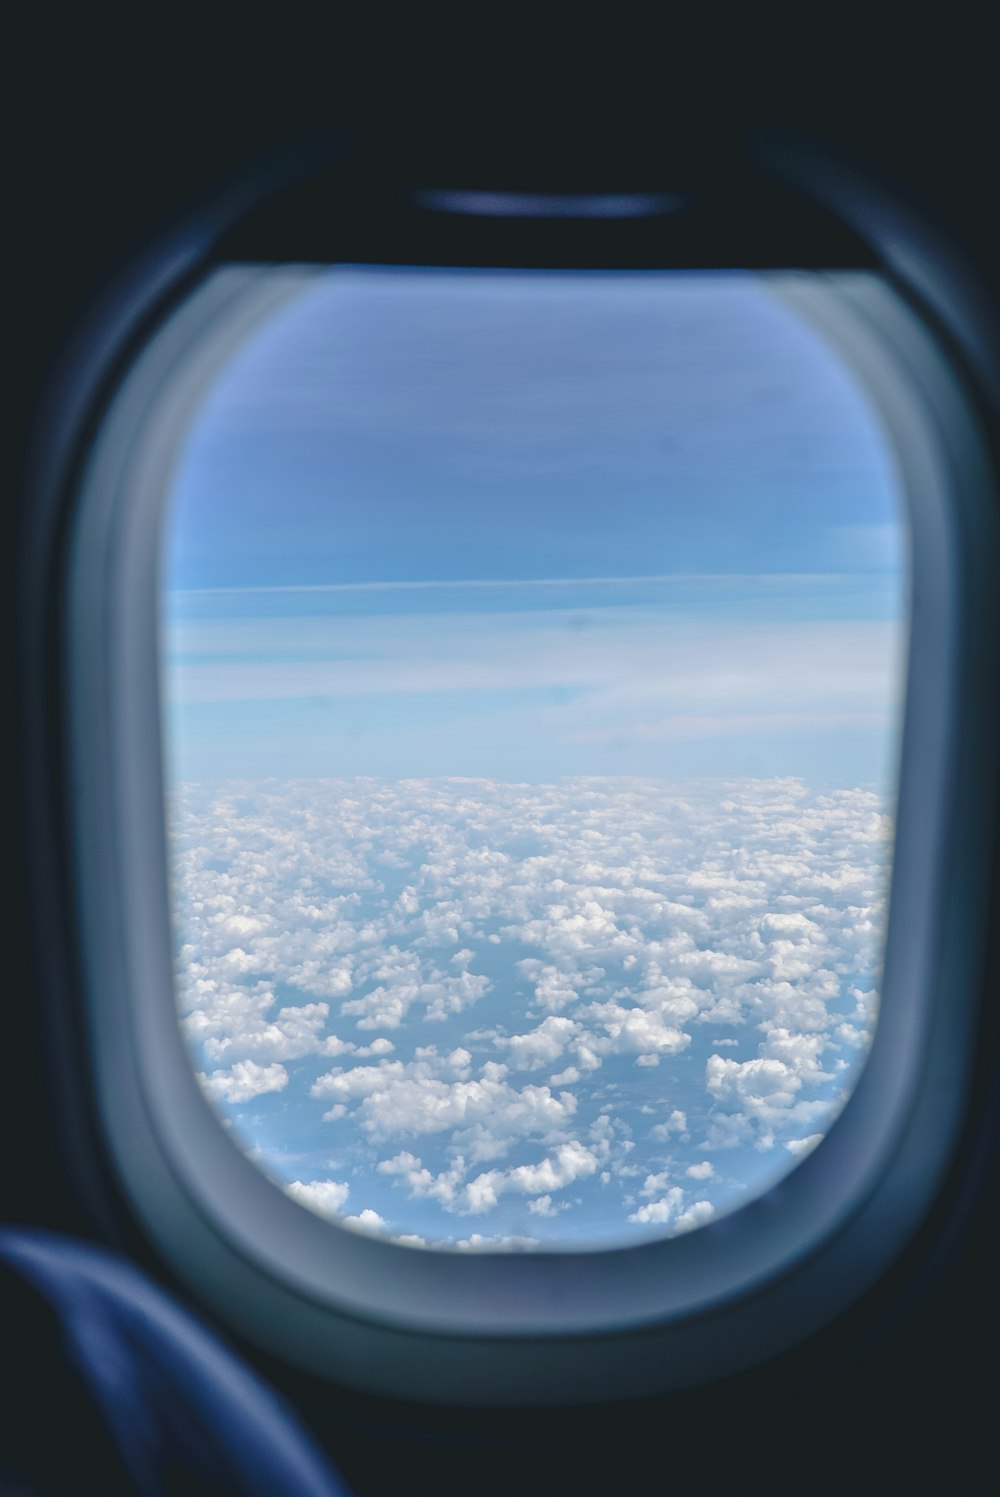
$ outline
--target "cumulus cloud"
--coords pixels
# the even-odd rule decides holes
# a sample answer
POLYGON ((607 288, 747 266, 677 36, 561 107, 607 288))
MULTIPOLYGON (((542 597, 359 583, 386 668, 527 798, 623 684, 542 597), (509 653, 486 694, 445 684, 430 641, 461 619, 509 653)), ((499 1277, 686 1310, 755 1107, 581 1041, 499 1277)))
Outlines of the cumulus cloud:
POLYGON ((278 1063, 262 1066, 251 1060, 237 1062, 230 1070, 218 1070, 209 1074, 199 1073, 198 1079, 209 1098, 230 1103, 242 1103, 264 1094, 282 1091, 288 1084, 288 1074, 284 1066, 278 1063))
POLYGON ((455 1157, 451 1166, 435 1175, 423 1163, 420 1157, 406 1151, 377 1163, 377 1172, 393 1178, 395 1184, 406 1189, 412 1198, 435 1200, 451 1213, 479 1215, 495 1210, 502 1195, 514 1193, 536 1198, 528 1202, 528 1209, 539 1216, 553 1216, 569 1207, 569 1202, 553 1202, 551 1194, 596 1173, 601 1160, 611 1152, 606 1141, 597 1135, 589 1146, 574 1138, 561 1145, 539 1161, 474 1173, 474 1162, 461 1155, 455 1157))
POLYGON ((382 1235, 388 1224, 382 1216, 371 1208, 364 1208, 359 1214, 346 1216, 341 1219, 343 1224, 353 1229, 369 1235, 382 1235))
POLYGON ((710 1179, 715 1175, 715 1170, 711 1161, 706 1160, 688 1166, 685 1172, 689 1178, 702 1180, 706 1179, 710 1179))
POLYGON ((745 1200, 783 1157, 789 1169, 826 1132, 862 1065, 877 1015, 892 822, 881 799, 867 788, 819 791, 792 777, 672 786, 653 779, 576 777, 541 786, 466 779, 267 781, 179 787, 172 815, 179 1013, 204 1090, 224 1115, 259 1096, 261 1117, 281 1107, 284 1155, 241 1113, 238 1131, 271 1171, 341 1214, 349 1180, 365 1202, 350 1224, 416 1246, 439 1241, 468 1251, 559 1239, 568 1222, 592 1223, 595 1242, 648 1230, 685 1231, 745 1200), (494 1236, 456 1238, 455 1217, 490 1215, 494 1236))
POLYGON ((673 1134, 677 1134, 683 1137, 687 1132, 687 1120, 685 1112, 674 1107, 665 1121, 654 1125, 649 1132, 650 1138, 659 1141, 666 1141, 673 1134))
POLYGON ((319 1214, 337 1218, 349 1195, 349 1183, 330 1180, 306 1182, 295 1180, 285 1185, 284 1189, 291 1198, 319 1214))
POLYGON ((461 1251, 478 1252, 520 1252, 531 1251, 539 1246, 538 1239, 527 1236, 497 1236, 491 1237, 473 1233, 469 1238, 456 1240, 453 1246, 461 1251))
POLYGON ((796 1157, 802 1157, 813 1150, 822 1140, 825 1134, 818 1132, 802 1138, 786 1139, 784 1145, 787 1150, 796 1157))
POLYGON ((504 1049, 511 1067, 520 1070, 535 1070, 552 1064, 560 1058, 568 1043, 579 1031, 579 1027, 573 1020, 563 1017, 549 1016, 533 1030, 523 1034, 494 1038, 494 1044, 504 1049))
POLYGON ((674 1231, 678 1233, 691 1230, 708 1222, 715 1215, 715 1209, 710 1201, 702 1199, 695 1202, 676 1218, 674 1225, 674 1231))
POLYGON ((628 1221, 645 1224, 653 1223, 665 1224, 677 1213, 684 1199, 684 1191, 676 1186, 671 1188, 662 1196, 645 1204, 629 1215, 628 1221))
POLYGON ((691 1041, 691 1036, 664 1019, 662 1013, 642 1007, 624 1007, 616 1002, 590 1005, 584 1012, 599 1028, 591 1043, 598 1053, 626 1053, 644 1057, 676 1054, 687 1048, 691 1041))
POLYGON ((461 1131, 478 1124, 488 1124, 493 1133, 507 1137, 544 1134, 566 1126, 577 1108, 572 1092, 553 1093, 547 1085, 512 1086, 507 1080, 508 1067, 491 1061, 483 1065, 477 1077, 453 1080, 448 1071, 466 1073, 465 1051, 459 1051, 459 1061, 427 1054, 409 1063, 397 1061, 325 1073, 310 1087, 313 1097, 334 1097, 339 1104, 359 1103, 354 1114, 360 1127, 375 1138, 461 1131))
POLYGON ((501 1171, 494 1170, 477 1175, 465 1188, 465 1198, 469 1212, 480 1213, 488 1211, 497 1205, 500 1195, 507 1192, 518 1192, 528 1195, 539 1195, 560 1190, 571 1183, 596 1173, 599 1163, 597 1155, 578 1141, 573 1140, 556 1148, 553 1154, 537 1164, 524 1164, 501 1171))
POLYGON ((471 1006, 487 992, 492 984, 485 975, 476 976, 464 970, 456 974, 446 974, 432 964, 429 969, 417 953, 403 953, 393 945, 375 969, 375 975, 386 979, 362 997, 349 1000, 342 1005, 341 1014, 356 1018, 358 1030, 396 1029, 407 1017, 412 1006, 417 1003, 423 1008, 425 1020, 440 1021, 471 1006))
POLYGON ((724 1136, 727 1125, 731 1137, 755 1136, 758 1146, 767 1149, 774 1145, 776 1129, 813 1119, 827 1109, 815 1100, 804 1100, 800 1095, 804 1087, 827 1079, 818 1061, 828 1042, 824 1036, 813 1034, 793 1034, 782 1027, 771 1030, 754 1058, 742 1063, 712 1054, 706 1064, 706 1088, 720 1105, 714 1137, 718 1140, 724 1136))
POLYGON ((571 1209, 572 1203, 568 1201, 554 1202, 551 1195, 545 1194, 528 1201, 528 1210, 533 1214, 545 1217, 553 1217, 566 1210, 571 1209))

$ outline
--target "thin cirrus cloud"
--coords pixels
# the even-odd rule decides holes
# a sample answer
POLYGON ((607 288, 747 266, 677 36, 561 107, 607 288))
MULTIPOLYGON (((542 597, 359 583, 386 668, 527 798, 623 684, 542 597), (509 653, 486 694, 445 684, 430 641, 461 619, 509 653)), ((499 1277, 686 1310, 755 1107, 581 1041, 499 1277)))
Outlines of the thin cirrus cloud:
POLYGON ((323 617, 175 619, 166 634, 165 692, 184 779, 280 771, 282 758, 301 773, 371 772, 392 775, 469 772, 530 778, 564 772, 612 772, 607 753, 633 755, 628 771, 660 772, 650 754, 667 745, 759 742, 765 756, 755 769, 788 772, 788 742, 815 738, 820 777, 830 779, 829 737, 855 738, 855 758, 840 773, 873 781, 890 747, 902 675, 900 628, 893 618, 761 620, 743 604, 726 613, 622 605, 591 609, 323 617), (284 756, 274 742, 279 706, 286 726, 284 756), (327 721, 315 719, 320 704, 333 714, 327 721), (239 717, 256 706, 261 717, 239 717))
POLYGON ((565 611, 560 610, 331 618, 292 617, 174 620, 167 631, 167 690, 172 701, 186 702, 568 687, 615 693, 618 699, 662 696, 687 705, 715 702, 738 709, 742 702, 839 700, 858 709, 875 704, 884 709, 894 698, 893 677, 899 651, 898 624, 886 619, 809 619, 758 621, 745 607, 730 614, 621 606, 565 611))
MULTIPOLYGON (((350 594, 375 592, 499 589, 532 589, 634 586, 645 584, 754 583, 762 585, 800 581, 812 584, 843 582, 844 574, 825 572, 810 574, 723 573, 703 574, 684 572, 606 576, 566 577, 551 576, 518 578, 386 579, 331 583, 315 583, 206 587, 178 590, 176 597, 190 599, 210 597, 311 594, 350 594)), ((851 538, 877 530, 871 546, 889 551, 895 538, 895 526, 863 526, 850 530, 851 538)))

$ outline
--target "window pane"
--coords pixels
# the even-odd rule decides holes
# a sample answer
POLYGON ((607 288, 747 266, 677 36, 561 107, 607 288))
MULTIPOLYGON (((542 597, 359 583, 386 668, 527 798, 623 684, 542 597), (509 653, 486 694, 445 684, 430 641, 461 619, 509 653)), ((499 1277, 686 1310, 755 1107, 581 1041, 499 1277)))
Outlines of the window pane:
POLYGON ((875 1025, 885 924, 905 643, 905 533, 891 456, 862 387, 825 342, 781 301, 780 282, 748 274, 567 274, 340 268, 303 274, 298 295, 246 342, 204 398, 177 460, 163 541, 162 652, 179 1006, 193 1064, 222 1121, 261 1168, 306 1207, 419 1247, 602 1247, 688 1230, 737 1207, 789 1171, 821 1139, 856 1082, 875 1025))

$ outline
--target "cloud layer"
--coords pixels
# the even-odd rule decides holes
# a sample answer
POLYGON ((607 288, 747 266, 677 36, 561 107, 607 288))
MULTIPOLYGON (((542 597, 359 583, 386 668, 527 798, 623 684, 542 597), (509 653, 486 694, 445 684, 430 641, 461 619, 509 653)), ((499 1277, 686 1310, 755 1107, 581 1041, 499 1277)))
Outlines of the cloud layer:
POLYGON ((892 827, 880 797, 865 788, 820 791, 792 778, 671 785, 654 779, 575 777, 540 786, 470 779, 274 781, 178 786, 172 819, 180 1013, 203 1089, 254 1158, 295 1199, 356 1229, 461 1250, 594 1246, 693 1229, 765 1188, 817 1144, 854 1084, 875 1023, 892 827))

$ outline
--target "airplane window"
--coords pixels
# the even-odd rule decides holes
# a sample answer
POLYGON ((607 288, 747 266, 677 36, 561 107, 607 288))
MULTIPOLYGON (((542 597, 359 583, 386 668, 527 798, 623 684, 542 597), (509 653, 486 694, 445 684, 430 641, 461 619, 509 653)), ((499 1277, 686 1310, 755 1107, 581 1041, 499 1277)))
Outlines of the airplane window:
POLYGON ((817 1148, 859 1081, 876 1027, 886 934, 908 632, 909 545, 894 454, 875 407, 848 362, 786 296, 784 276, 731 272, 493 272, 347 267, 287 270, 281 303, 234 347, 201 395, 173 460, 160 544, 161 675, 177 1002, 193 1071, 231 1138, 295 1202, 352 1229, 419 1249, 535 1251, 614 1248, 694 1231, 761 1195, 817 1148))

